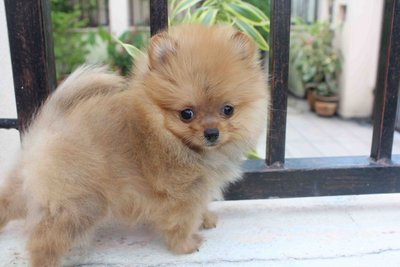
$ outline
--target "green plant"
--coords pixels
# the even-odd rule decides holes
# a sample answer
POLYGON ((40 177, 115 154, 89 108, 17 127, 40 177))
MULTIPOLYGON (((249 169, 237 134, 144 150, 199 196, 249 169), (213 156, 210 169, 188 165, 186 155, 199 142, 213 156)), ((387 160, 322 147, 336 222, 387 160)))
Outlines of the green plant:
MULTIPOLYGON (((270 17, 271 1, 269 0, 244 0, 247 2, 258 8, 264 13, 265 13, 267 17, 270 17)), ((268 26, 268 31, 264 30, 263 27, 256 26, 256 28, 261 34, 265 40, 269 40, 269 28, 268 26)))
POLYGON ((269 19, 267 15, 257 7, 247 2, 240 0, 208 0, 204 1, 198 0, 182 0, 178 1, 174 0, 170 0, 171 13, 170 20, 169 19, 170 25, 174 25, 182 23, 200 23, 208 25, 211 25, 223 23, 230 24, 248 34, 257 44, 260 49, 265 51, 270 49, 262 34, 262 33, 269 33, 269 19))
POLYGON ((309 87, 314 87, 316 91, 317 95, 326 96, 332 96, 337 94, 338 86, 338 75, 341 69, 342 58, 339 52, 333 47, 333 42, 334 34, 328 23, 319 21, 308 25, 303 19, 296 18, 291 32, 290 55, 290 62, 299 73, 304 86, 309 87))
POLYGON ((85 34, 81 30, 87 26, 87 20, 82 19, 82 15, 81 10, 85 8, 93 8, 95 3, 92 1, 85 2, 85 6, 76 5, 72 5, 70 1, 56 0, 51 0, 51 13, 53 30, 54 50, 56 65, 57 79, 62 79, 65 75, 70 73, 72 70, 85 61, 85 57, 89 52, 88 44, 94 44, 95 40, 93 33, 85 34))
MULTIPOLYGON (((182 23, 202 23, 207 25, 211 25, 221 23, 226 23, 231 24, 246 33, 255 40, 260 49, 265 51, 269 50, 269 47, 263 36, 269 33, 269 18, 265 13, 255 6, 242 0, 208 0, 204 1, 198 0, 170 0, 169 4, 172 11, 169 20, 170 26, 182 23), (201 5, 197 8, 195 7, 201 5)), ((140 49, 142 48, 130 43, 108 36, 107 39, 112 42, 113 38, 115 42, 120 44, 133 59, 141 53, 140 49)))
POLYGON ((146 47, 149 37, 144 31, 133 30, 128 30, 121 34, 118 38, 114 38, 111 34, 104 29, 105 28, 99 27, 98 33, 101 39, 107 43, 107 53, 108 55, 107 62, 114 70, 118 70, 120 74, 125 75, 129 74, 133 64, 133 59, 140 53, 140 49, 146 47))

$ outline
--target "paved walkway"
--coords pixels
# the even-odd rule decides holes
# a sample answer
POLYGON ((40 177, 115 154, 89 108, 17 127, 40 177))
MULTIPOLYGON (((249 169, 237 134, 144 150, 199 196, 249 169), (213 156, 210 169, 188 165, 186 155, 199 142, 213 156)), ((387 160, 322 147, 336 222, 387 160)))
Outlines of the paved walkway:
MULTIPOLYGON (((289 97, 288 106, 286 146, 286 158, 314 157, 343 156, 369 156, 370 154, 372 135, 372 125, 364 121, 350 120, 344 120, 338 117, 326 118, 321 117, 310 111, 308 105, 305 100, 300 100, 289 97)), ((393 154, 400 154, 400 133, 395 131, 393 150, 393 154)), ((265 155, 265 146, 261 140, 258 149, 260 155, 265 155)))

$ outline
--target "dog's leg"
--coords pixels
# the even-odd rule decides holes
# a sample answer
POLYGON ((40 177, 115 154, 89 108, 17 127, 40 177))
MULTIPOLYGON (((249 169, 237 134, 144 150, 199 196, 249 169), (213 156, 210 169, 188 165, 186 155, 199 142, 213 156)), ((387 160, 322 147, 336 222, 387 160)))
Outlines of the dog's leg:
POLYGON ((212 212, 207 209, 203 212, 203 219, 201 227, 204 229, 208 229, 215 228, 217 224, 218 219, 216 214, 212 212))
POLYGON ((170 250, 178 254, 186 254, 191 253, 199 249, 202 242, 202 238, 197 232, 202 222, 201 209, 193 206, 189 206, 185 207, 180 206, 179 208, 167 209, 167 213, 162 217, 166 219, 161 222, 158 222, 158 226, 163 233, 167 245, 170 250))
POLYGON ((56 211, 50 211, 49 207, 38 223, 32 227, 29 237, 28 243, 28 247, 31 257, 31 267, 57 267, 60 263, 61 257, 73 246, 74 242, 84 237, 88 232, 100 219, 106 215, 106 206, 97 198, 83 198, 72 203, 68 200, 68 206, 59 206, 56 211))

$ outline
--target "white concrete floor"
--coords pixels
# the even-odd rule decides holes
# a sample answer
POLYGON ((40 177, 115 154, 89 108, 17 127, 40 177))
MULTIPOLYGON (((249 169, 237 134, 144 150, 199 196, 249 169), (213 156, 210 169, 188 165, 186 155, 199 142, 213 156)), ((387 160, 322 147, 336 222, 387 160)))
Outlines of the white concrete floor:
MULTIPOLYGON (((217 266, 227 266, 326 267, 348 266, 367 267, 383 266, 388 267, 398 267, 400 263, 400 194, 382 195, 325 197, 290 199, 279 199, 244 201, 229 201, 212 203, 212 210, 219 215, 219 223, 216 229, 201 231, 205 241, 199 252, 189 255, 179 256, 171 254, 165 247, 158 234, 143 225, 133 229, 114 224, 104 225, 97 230, 90 245, 73 250, 65 262, 69 265, 82 266, 217 266)), ((24 248, 23 222, 13 222, 0 233, 0 266, 27 266, 27 254, 24 248)))
MULTIPOLYGON (((338 117, 328 118, 324 118, 319 116, 314 113, 310 112, 308 106, 305 101, 300 101, 289 97, 287 128, 287 136, 286 157, 314 157, 337 156, 361 156, 370 154, 372 135, 372 124, 357 122, 353 120, 343 120, 338 117)), ((393 150, 395 154, 400 154, 400 133, 395 131, 393 150)))

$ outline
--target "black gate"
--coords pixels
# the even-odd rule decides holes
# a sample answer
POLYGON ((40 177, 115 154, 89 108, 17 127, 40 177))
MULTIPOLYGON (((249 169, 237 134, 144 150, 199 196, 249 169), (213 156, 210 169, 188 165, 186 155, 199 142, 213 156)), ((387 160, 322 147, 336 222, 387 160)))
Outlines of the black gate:
MULTIPOLYGON (((355 194, 387 193, 400 192, 400 155, 392 156, 392 149, 397 107, 400 72, 400 0, 385 0, 384 18, 382 31, 377 92, 375 100, 373 139, 370 156, 360 157, 345 157, 306 159, 289 159, 285 161, 285 142, 287 107, 287 91, 291 0, 272 0, 271 19, 271 55, 270 59, 271 95, 272 99, 268 125, 266 161, 254 160, 245 162, 245 179, 229 188, 225 195, 227 199, 247 199, 277 197, 295 197, 355 194)), ((29 121, 32 113, 55 87, 54 63, 51 33, 50 8, 48 0, 5 0, 9 36, 18 116, 18 120, 0 119, 0 126, 4 128, 17 128, 22 131, 29 121)), ((167 0, 150 0, 151 18, 151 33, 153 34, 167 27, 167 0)))
MULTIPOLYGON (((400 132, 400 105, 397 105, 396 120, 395 125, 395 129, 400 132)), ((399 85, 399 89, 398 89, 399 91, 397 103, 398 102, 399 104, 400 100, 400 83, 399 85)))

